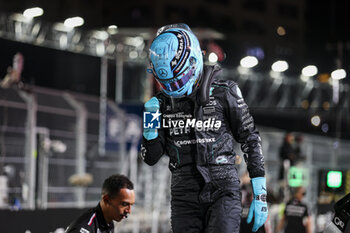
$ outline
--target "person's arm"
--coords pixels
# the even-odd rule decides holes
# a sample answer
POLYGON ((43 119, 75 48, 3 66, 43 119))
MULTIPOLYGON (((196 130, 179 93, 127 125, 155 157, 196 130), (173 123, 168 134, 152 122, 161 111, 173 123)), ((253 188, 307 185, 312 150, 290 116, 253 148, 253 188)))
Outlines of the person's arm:
MULTIPOLYGON (((163 129, 144 128, 143 131, 143 141, 141 147, 141 156, 145 163, 146 163, 151 166, 157 163, 163 154, 164 152, 164 148, 165 140, 164 133, 163 129)), ((156 112, 160 110, 160 106, 159 101, 156 97, 152 97, 149 101, 145 103, 144 107, 146 112, 156 112)))
POLYGON ((250 115, 248 107, 244 100, 240 90, 235 82, 230 82, 229 88, 227 92, 226 100, 228 106, 227 111, 230 127, 235 140, 241 144, 241 148, 243 152, 250 178, 254 196, 248 213, 247 223, 250 223, 254 216, 254 222, 252 231, 255 232, 266 222, 268 215, 268 211, 266 199, 267 192, 265 175, 264 162, 261 146, 261 141, 258 130, 255 128, 253 117, 250 115))
POLYGON ((311 215, 308 207, 306 205, 306 211, 305 209, 304 216, 305 220, 304 225, 306 229, 306 232, 308 233, 312 233, 312 224, 311 215))
POLYGON ((308 216, 305 223, 306 231, 308 233, 312 233, 312 225, 311 216, 308 216))
POLYGON ((276 229, 275 233, 278 233, 283 229, 285 221, 285 215, 283 215, 283 216, 279 222, 276 228, 276 229))
POLYGON ((163 134, 159 134, 157 138, 150 140, 143 138, 143 141, 141 147, 141 156, 145 163, 151 166, 157 163, 162 156, 164 152, 164 137, 160 135, 164 134, 162 133, 163 134))
POLYGON ((265 176, 264 162, 264 158, 262 154, 261 141, 258 130, 256 129, 253 118, 250 113, 247 105, 244 100, 240 90, 235 82, 231 82, 229 86, 229 90, 227 92, 227 96, 226 100, 228 105, 227 112, 228 118, 232 133, 236 141, 240 143, 242 151, 245 155, 245 159, 250 178, 261 177, 265 176))

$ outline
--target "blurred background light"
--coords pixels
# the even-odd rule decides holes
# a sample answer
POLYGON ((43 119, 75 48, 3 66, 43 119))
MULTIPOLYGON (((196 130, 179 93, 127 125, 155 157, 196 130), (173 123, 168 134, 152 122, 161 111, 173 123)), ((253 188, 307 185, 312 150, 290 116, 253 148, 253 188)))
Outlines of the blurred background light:
POLYGON ((333 79, 337 80, 344 79, 346 76, 346 71, 343 69, 338 69, 334 71, 331 73, 332 80, 333 79))
POLYGON ((258 59, 256 57, 252 56, 247 56, 243 58, 242 58, 240 62, 240 65, 245 68, 251 68, 257 65, 258 63, 258 59))
POLYGON ((142 37, 138 36, 134 37, 126 37, 124 41, 125 44, 130 46, 137 47, 144 46, 144 39, 142 37))
POLYGON ((323 123, 325 124, 322 124, 321 128, 324 133, 327 133, 329 129, 329 125, 327 123, 323 123))
POLYGON ((56 23, 53 25, 53 29, 57 31, 63 32, 67 32, 71 30, 72 29, 67 27, 62 23, 56 23))
POLYGON ((324 101, 322 104, 322 108, 327 111, 329 111, 330 107, 330 102, 328 101, 324 101))
POLYGON ((77 44, 78 44, 81 39, 82 36, 81 33, 77 32, 73 35, 72 39, 72 43, 77 44))
POLYGON ((310 77, 316 75, 318 72, 318 70, 316 66, 312 65, 309 65, 305 67, 302 70, 302 75, 308 77, 310 77))
POLYGON ((313 125, 317 127, 320 125, 321 121, 321 120, 320 116, 316 115, 314 115, 311 119, 312 126, 313 125))
POLYGON ((119 28, 115 25, 111 25, 107 28, 110 30, 116 29, 119 28))
POLYGON ((15 13, 11 15, 10 18, 12 20, 19 22, 27 23, 31 21, 33 19, 29 17, 25 17, 23 14, 17 13, 15 13))
POLYGON ((249 47, 251 48, 247 49, 246 54, 249 56, 253 56, 257 58, 259 60, 260 60, 264 59, 265 55, 264 50, 260 47, 249 47))
POLYGON ((277 34, 280 36, 282 36, 286 35, 286 31, 284 27, 283 26, 279 26, 277 29, 277 34))
POLYGON ((340 171, 329 171, 327 174, 327 186, 330 188, 337 188, 341 187, 342 183, 342 172, 340 171))
POLYGON ((23 16, 24 16, 28 18, 32 18, 37 17, 43 15, 44 12, 42 8, 36 7, 27 9, 23 12, 23 16))
POLYGON ((286 71, 289 67, 288 63, 286 61, 280 60, 275 62, 274 62, 271 67, 271 69, 275 72, 282 72, 286 71))
POLYGON ((218 60, 218 56, 213 52, 211 53, 210 53, 208 58, 210 63, 216 63, 218 60))
POLYGON ((207 46, 206 52, 207 50, 208 54, 214 53, 217 57, 217 61, 221 62, 225 60, 226 54, 225 56, 225 52, 221 46, 213 41, 210 41, 207 46))
POLYGON ((66 34, 62 34, 61 36, 60 34, 59 40, 59 44, 61 49, 66 49, 68 45, 68 38, 66 34))
POLYGON ((100 40, 104 40, 103 41, 107 39, 108 39, 109 36, 107 32, 105 31, 99 31, 97 30, 93 32, 93 36, 98 39, 100 40))
POLYGON ((304 82, 308 82, 310 78, 309 76, 300 75, 300 79, 304 82))
POLYGON ((71 17, 73 18, 68 18, 64 21, 64 25, 69 28, 72 28, 82 26, 84 23, 84 19, 80 17, 71 17))
POLYGON ((283 77, 281 76, 281 72, 276 72, 272 70, 269 72, 269 76, 274 79, 281 80, 279 81, 280 83, 283 77))
POLYGON ((115 44, 111 43, 109 43, 106 49, 107 53, 111 54, 115 52, 116 47, 115 44))
POLYGON ((139 56, 138 55, 137 51, 133 50, 134 51, 130 51, 129 56, 131 59, 135 59, 139 56))
POLYGON ((100 42, 102 43, 97 43, 96 46, 96 54, 99 56, 103 56, 105 54, 106 50, 104 43, 100 42))
POLYGON ((117 34, 118 30, 118 29, 117 25, 111 25, 109 26, 108 27, 107 32, 112 35, 113 35, 117 34))
POLYGON ((242 67, 243 66, 239 66, 238 65, 237 70, 239 73, 239 74, 244 75, 250 74, 251 72, 252 71, 248 68, 242 67))
POLYGON ((303 100, 301 103, 301 107, 304 109, 308 109, 309 107, 309 101, 307 100, 303 100))

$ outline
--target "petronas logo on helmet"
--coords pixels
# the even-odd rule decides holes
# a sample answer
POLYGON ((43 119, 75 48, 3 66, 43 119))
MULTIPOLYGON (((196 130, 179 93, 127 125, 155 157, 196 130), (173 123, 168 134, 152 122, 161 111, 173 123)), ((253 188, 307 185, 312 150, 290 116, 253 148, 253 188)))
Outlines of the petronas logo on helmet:
POLYGON ((168 32, 171 33, 175 35, 178 40, 178 48, 176 53, 173 59, 170 63, 171 64, 171 68, 175 75, 182 69, 190 53, 190 41, 188 35, 187 36, 186 32, 181 32, 172 31, 168 32))
MULTIPOLYGON (((178 59, 180 58, 182 51, 181 51, 177 52, 177 54, 175 56, 175 58, 178 59)), ((177 63, 176 59, 174 62, 175 62, 175 65, 177 63)))
POLYGON ((179 41, 179 46, 178 51, 176 55, 176 59, 179 59, 181 55, 183 52, 183 47, 184 47, 183 43, 183 39, 182 39, 180 40, 179 41))

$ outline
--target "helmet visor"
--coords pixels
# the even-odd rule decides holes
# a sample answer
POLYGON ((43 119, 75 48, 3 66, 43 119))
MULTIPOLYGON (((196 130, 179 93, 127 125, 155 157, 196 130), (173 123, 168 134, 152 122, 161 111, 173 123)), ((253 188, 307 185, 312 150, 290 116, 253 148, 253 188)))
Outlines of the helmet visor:
POLYGON ((164 89, 170 92, 178 91, 180 89, 185 85, 187 84, 187 83, 193 75, 194 69, 192 68, 188 70, 188 67, 185 71, 175 77, 171 78, 172 79, 162 80, 156 77, 156 79, 163 89, 164 89))

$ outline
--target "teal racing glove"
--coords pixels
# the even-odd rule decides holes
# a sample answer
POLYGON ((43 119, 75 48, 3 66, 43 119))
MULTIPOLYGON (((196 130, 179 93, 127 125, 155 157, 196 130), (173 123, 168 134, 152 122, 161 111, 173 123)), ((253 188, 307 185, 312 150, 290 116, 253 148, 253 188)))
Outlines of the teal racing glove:
MULTIPOLYGON (((153 116, 152 120, 156 120, 160 115, 159 110, 160 108, 159 101, 156 97, 152 97, 151 99, 144 104, 145 112, 149 112, 154 114, 151 115, 153 116), (156 119, 153 119, 154 118, 156 119)), ((155 128, 145 128, 144 126, 143 135, 146 140, 150 140, 154 139, 158 137, 158 130, 155 128)), ((144 121, 145 123, 145 118, 144 121)), ((145 117, 145 114, 144 115, 145 117)))
POLYGON ((254 214, 254 223, 252 231, 255 232, 264 224, 267 219, 268 215, 268 211, 266 199, 267 192, 266 189, 266 181, 265 177, 258 177, 251 179, 251 181, 254 197, 249 210, 247 221, 248 225, 252 220, 254 214))

